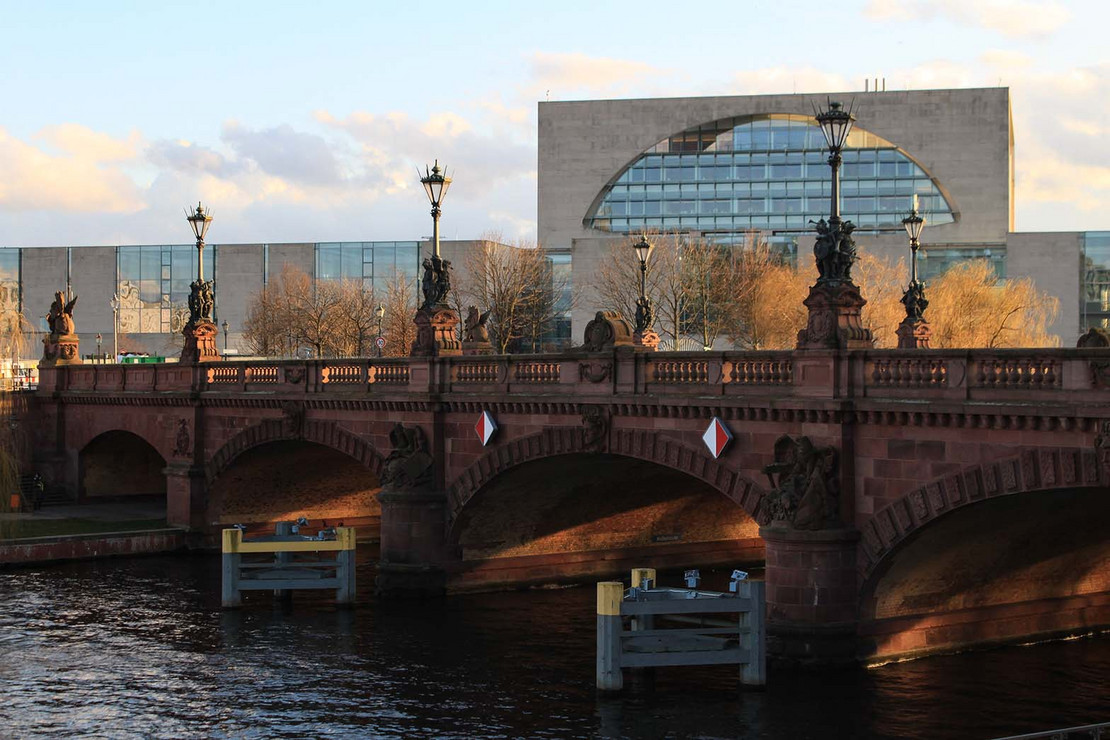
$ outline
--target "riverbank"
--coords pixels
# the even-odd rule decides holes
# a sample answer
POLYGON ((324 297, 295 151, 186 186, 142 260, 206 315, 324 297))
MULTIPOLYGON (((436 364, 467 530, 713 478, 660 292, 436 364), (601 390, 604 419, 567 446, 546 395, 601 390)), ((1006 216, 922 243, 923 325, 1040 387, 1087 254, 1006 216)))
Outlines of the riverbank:
POLYGON ((32 512, 9 512, 0 514, 0 566, 20 565, 68 560, 170 552, 187 548, 188 542, 186 531, 167 526, 164 501, 156 498, 49 506, 32 512))

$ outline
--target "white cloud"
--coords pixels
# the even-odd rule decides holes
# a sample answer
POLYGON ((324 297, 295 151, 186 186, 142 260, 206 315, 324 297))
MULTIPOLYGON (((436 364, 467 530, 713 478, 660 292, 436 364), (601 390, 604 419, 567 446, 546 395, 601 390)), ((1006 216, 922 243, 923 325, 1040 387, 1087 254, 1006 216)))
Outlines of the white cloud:
POLYGON ((904 22, 920 20, 943 19, 964 25, 992 30, 1010 37, 1043 37, 1052 34, 1070 19, 1071 13, 1063 4, 1054 0, 870 0, 864 11, 865 15, 875 20, 904 22))
POLYGON ((530 59, 530 81, 521 91, 524 96, 533 99, 553 99, 566 100, 585 96, 589 97, 623 95, 661 89, 664 80, 675 75, 674 71, 637 61, 604 57, 595 57, 580 53, 561 53, 535 52, 530 59))

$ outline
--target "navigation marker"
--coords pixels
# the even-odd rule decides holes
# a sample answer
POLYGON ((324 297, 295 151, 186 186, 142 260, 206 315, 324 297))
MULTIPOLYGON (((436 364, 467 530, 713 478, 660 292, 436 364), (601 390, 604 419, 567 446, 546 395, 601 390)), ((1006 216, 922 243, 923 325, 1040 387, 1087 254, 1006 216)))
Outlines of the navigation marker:
POLYGON ((498 428, 496 423, 488 411, 483 411, 474 428, 477 435, 483 446, 486 446, 498 428))
POLYGON ((732 434, 727 425, 718 417, 714 416, 711 420, 709 425, 702 437, 704 443, 716 460, 722 453, 732 439, 732 434))

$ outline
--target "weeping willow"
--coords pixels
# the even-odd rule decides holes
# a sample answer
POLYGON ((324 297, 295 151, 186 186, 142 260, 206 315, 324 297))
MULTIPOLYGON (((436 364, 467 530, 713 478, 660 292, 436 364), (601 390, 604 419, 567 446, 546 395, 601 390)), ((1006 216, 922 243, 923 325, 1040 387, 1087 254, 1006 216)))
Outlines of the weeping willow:
MULTIPOLYGON (((25 420, 28 400, 25 392, 16 391, 13 386, 13 371, 15 363, 28 355, 28 339, 32 333, 30 325, 16 306, 0 307, 0 360, 6 372, 0 373, 0 512, 10 512, 13 496, 19 492, 20 479, 27 452, 27 433, 25 420)), ((0 539, 12 536, 13 522, 6 520, 0 523, 0 539)))

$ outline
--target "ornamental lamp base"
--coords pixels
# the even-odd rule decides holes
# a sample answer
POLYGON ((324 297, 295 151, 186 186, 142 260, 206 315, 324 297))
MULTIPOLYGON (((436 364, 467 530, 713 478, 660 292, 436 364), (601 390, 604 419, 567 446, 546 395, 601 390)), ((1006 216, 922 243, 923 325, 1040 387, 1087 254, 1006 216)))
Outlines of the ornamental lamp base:
POLYGON ((930 349, 930 340, 932 332, 930 325, 923 319, 906 317, 900 324, 896 331, 899 349, 930 349))
POLYGON ((417 357, 455 356, 463 354, 462 344, 457 335, 458 315, 454 310, 444 307, 434 307, 429 309, 419 308, 414 318, 417 329, 417 335, 411 349, 410 356, 417 357))
POLYGON ((874 347, 874 339, 871 331, 862 325, 861 309, 868 302, 861 296, 858 286, 849 281, 818 282, 811 288, 808 296, 803 303, 810 310, 806 328, 798 333, 797 349, 870 349, 874 347))
POLYGON ((179 360, 180 364, 196 364, 206 362, 220 361, 221 359, 216 343, 219 328, 211 320, 202 319, 195 322, 189 322, 182 330, 185 342, 179 360))
POLYGON ((632 336, 632 342, 634 347, 639 350, 646 351, 657 351, 660 340, 659 335, 653 330, 649 328, 641 332, 634 332, 632 336))
POLYGON ((83 364, 79 351, 79 336, 75 333, 69 334, 50 334, 42 338, 43 346, 43 355, 39 363, 39 367, 53 367, 83 364))

